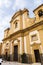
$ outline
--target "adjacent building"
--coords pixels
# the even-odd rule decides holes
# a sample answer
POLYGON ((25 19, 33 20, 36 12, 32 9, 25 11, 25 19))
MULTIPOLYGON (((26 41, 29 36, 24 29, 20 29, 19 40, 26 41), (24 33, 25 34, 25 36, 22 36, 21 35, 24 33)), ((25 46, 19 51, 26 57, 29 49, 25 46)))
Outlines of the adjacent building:
POLYGON ((15 13, 12 18, 10 22, 10 28, 7 28, 4 32, 4 37, 2 47, 2 56, 4 60, 16 61, 23 62, 28 62, 26 63, 35 62, 40 62, 43 55, 43 4, 38 7, 33 11, 35 15, 35 17, 34 18, 30 18, 29 16, 29 12, 28 9, 20 10, 15 13))
POLYGON ((0 44, 0 58, 2 57, 2 53, 1 55, 2 49, 2 41, 0 44))

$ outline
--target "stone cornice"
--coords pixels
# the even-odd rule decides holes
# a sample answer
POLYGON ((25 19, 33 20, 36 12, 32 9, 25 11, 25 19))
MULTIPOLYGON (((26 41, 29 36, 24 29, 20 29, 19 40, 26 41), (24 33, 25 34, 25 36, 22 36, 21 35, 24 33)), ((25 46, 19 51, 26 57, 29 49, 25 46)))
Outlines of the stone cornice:
POLYGON ((7 37, 2 40, 3 41, 10 38, 15 35, 18 35, 19 33, 23 33, 23 30, 20 30, 16 32, 12 34, 11 34, 7 37))
POLYGON ((38 26, 43 25, 43 20, 39 22, 34 24, 34 25, 31 26, 25 29, 21 30, 18 31, 12 34, 6 38, 5 38, 1 41, 7 40, 5 39, 11 38, 11 37, 20 33, 23 34, 21 33, 25 33, 25 32, 30 30, 38 26))
POLYGON ((11 29, 9 28, 8 28, 3 31, 9 30, 11 29))
POLYGON ((24 28, 24 32, 28 30, 30 30, 38 26, 43 25, 43 20, 39 22, 34 24, 31 26, 25 29, 24 28))
POLYGON ((13 20, 18 16, 21 15, 25 12, 27 12, 25 11, 29 12, 28 9, 25 8, 24 10, 20 10, 15 13, 12 18, 10 22, 10 23, 14 21, 13 20))

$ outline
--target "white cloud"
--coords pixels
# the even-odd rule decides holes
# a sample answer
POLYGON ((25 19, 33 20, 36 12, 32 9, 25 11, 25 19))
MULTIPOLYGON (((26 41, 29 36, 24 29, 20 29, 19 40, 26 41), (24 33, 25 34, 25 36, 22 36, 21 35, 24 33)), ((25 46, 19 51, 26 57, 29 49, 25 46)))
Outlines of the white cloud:
POLYGON ((34 6, 38 6, 38 5, 42 4, 42 0, 35 0, 37 1, 34 0, 34 6))
POLYGON ((0 18, 4 12, 1 8, 0 11, 0 18))
POLYGON ((11 16, 7 16, 5 17, 3 18, 5 19, 1 18, 3 19, 0 23, 0 28, 4 28, 3 29, 9 26, 9 23, 11 19, 11 16))
POLYGON ((0 0, 0 9, 3 5, 3 0, 0 0))
POLYGON ((0 42, 3 38, 4 34, 4 30, 10 26, 10 23, 9 23, 11 19, 11 16, 7 16, 3 18, 2 19, 4 20, 1 20, 0 25, 0 42))
POLYGON ((25 0, 16 0, 14 3, 13 8, 14 10, 19 9, 20 9, 23 8, 21 9, 25 8, 27 1, 25 0))
POLYGON ((11 0, 0 0, 0 8, 4 7, 3 6, 7 7, 7 8, 11 6, 12 3, 11 0))
POLYGON ((9 22, 11 18, 11 15, 6 16, 8 15, 5 14, 9 12, 6 11, 6 9, 4 9, 4 5, 6 8, 9 8, 11 5, 11 0, 0 0, 0 42, 3 38, 4 34, 4 30, 10 26, 10 23, 9 22))
POLYGON ((4 0, 4 4, 6 7, 10 7, 12 2, 10 1, 12 0, 4 0))

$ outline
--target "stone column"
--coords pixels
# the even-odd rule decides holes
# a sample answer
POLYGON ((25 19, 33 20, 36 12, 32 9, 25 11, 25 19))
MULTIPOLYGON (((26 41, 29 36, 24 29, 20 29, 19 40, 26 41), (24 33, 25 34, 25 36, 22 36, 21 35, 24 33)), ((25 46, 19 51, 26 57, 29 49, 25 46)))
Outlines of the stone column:
POLYGON ((41 54, 40 55, 41 61, 41 65, 43 65, 43 48, 41 44, 40 46, 41 54))
POLYGON ((40 45, 40 49, 42 54, 43 54, 43 50, 42 45, 40 45))
POLYGON ((19 39, 20 49, 19 55, 20 61, 21 63, 22 61, 22 56, 24 52, 24 37, 20 37, 19 39))
POLYGON ((27 48, 26 37, 24 37, 24 53, 27 54, 27 48))
POLYGON ((18 42, 20 46, 19 52, 20 50, 20 52, 18 53, 22 55, 24 51, 24 38, 23 37, 19 37, 18 40, 18 42))
POLYGON ((10 43, 10 60, 13 61, 13 39, 10 43))

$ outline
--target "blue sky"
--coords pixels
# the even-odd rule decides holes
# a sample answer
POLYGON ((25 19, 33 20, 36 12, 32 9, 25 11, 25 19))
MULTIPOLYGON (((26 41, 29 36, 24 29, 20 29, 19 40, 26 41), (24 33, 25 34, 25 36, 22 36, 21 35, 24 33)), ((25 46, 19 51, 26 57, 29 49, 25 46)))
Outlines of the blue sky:
POLYGON ((37 7, 43 3, 43 0, 0 0, 0 41, 3 39, 4 35, 4 30, 9 27, 10 27, 10 23, 9 23, 11 19, 11 18, 15 12, 19 10, 20 9, 28 8, 26 9, 28 9, 30 13, 29 14, 30 17, 33 17, 34 15, 33 10, 37 7))

